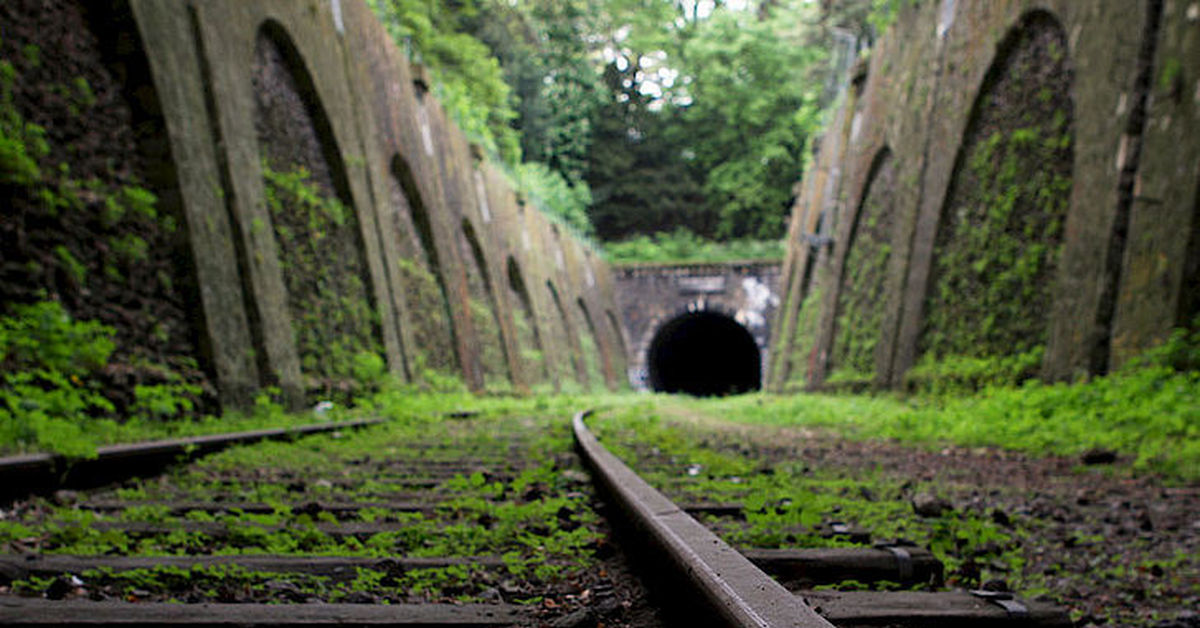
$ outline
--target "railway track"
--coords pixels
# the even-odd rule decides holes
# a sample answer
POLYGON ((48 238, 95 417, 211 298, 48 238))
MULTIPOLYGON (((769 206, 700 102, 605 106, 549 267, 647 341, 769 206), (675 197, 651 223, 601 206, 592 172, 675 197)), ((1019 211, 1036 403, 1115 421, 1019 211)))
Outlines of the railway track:
MULTIPOLYGON (((294 434, 258 434, 249 440, 289 437, 296 440, 243 446, 197 460, 197 442, 123 446, 91 463, 89 475, 65 467, 60 459, 37 463, 85 490, 56 489, 43 475, 26 486, 49 496, 18 498, 0 512, 0 624, 19 626, 176 624, 202 626, 241 625, 589 626, 727 625, 738 626, 916 626, 973 623, 1001 626, 1056 626, 1070 624, 1059 610, 1000 594, 810 590, 814 586, 850 580, 911 585, 939 582, 942 565, 923 547, 792 549, 732 548, 694 518, 737 520, 743 504, 712 501, 674 504, 599 444, 580 412, 571 423, 574 448, 560 421, 464 416, 410 425, 359 423, 294 434), (162 473, 164 455, 193 458, 162 473), (144 479, 118 479, 133 472, 144 479), (613 534, 608 515, 622 532, 613 534), (140 460, 152 465, 139 474, 140 460)), ((0 460, 0 475, 10 496, 22 491, 12 483, 30 463, 29 458, 0 460)), ((240 437, 206 438, 206 452, 237 443, 240 437)))

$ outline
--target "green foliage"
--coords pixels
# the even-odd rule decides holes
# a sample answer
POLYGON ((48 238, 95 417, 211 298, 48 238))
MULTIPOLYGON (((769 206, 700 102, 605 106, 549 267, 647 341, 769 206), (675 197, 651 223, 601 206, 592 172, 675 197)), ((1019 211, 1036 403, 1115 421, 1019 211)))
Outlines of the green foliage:
MULTIPOLYGON (((355 382, 355 374, 361 371, 361 353, 383 353, 375 331, 379 323, 365 283, 358 242, 357 223, 352 210, 335 198, 328 196, 311 180, 308 172, 301 167, 281 173, 264 162, 263 166, 267 204, 280 248, 280 260, 288 290, 288 299, 302 371, 310 378, 309 388, 324 388, 326 392, 347 382, 355 382)), ((376 383, 357 381, 358 386, 376 383)))
POLYGON ((471 0, 453 5, 427 0, 369 0, 369 4, 400 47, 407 49, 434 74, 438 99, 467 135, 484 146, 491 153, 498 153, 504 162, 513 165, 520 162, 520 142, 517 132, 509 126, 516 115, 510 101, 510 87, 505 81, 498 61, 484 44, 464 30, 464 21, 480 12, 479 2, 471 0))
POLYGON ((947 393, 970 393, 990 387, 1014 386, 1036 376, 1041 366, 1045 348, 1039 345, 1023 352, 991 357, 951 356, 938 360, 927 354, 905 374, 905 385, 908 390, 938 394, 947 393))
POLYGON ((517 186, 539 209, 562 222, 577 234, 584 237, 590 236, 594 230, 586 211, 592 200, 590 189, 585 181, 578 181, 572 184, 557 171, 540 162, 524 162, 516 167, 517 186))
POLYGON ((813 34, 803 27, 814 19, 812 4, 778 3, 771 11, 757 14, 746 11, 716 11, 708 18, 698 22, 681 48, 682 70, 693 79, 686 89, 693 102, 686 107, 675 132, 687 134, 691 166, 703 175, 705 196, 718 217, 715 233, 720 238, 745 237, 765 239, 783 235, 792 186, 800 171, 806 142, 819 123, 819 82, 814 75, 823 66, 824 52, 810 41, 813 34))
POLYGON ((761 240, 745 239, 717 241, 704 238, 681 226, 672 232, 661 232, 651 235, 638 235, 619 241, 605 243, 603 247, 607 259, 615 263, 658 262, 717 262, 759 260, 777 260, 783 258, 783 242, 776 240, 761 240))
POLYGON ((1072 186, 1073 140, 1068 71, 1060 53, 1063 34, 1050 25, 1027 30, 995 69, 998 78, 980 97, 978 109, 966 134, 938 231, 920 350, 939 360, 951 356, 990 357, 1027 354, 1045 343, 1055 277, 1072 186), (1002 105, 1009 102, 1025 102, 1021 108, 1002 105))
POLYGON ((965 361, 957 359, 941 366, 923 364, 919 371, 927 374, 921 390, 931 391, 906 400, 892 397, 833 396, 751 397, 715 402, 714 412, 734 420, 781 425, 822 426, 852 439, 888 438, 934 446, 951 443, 967 446, 995 446, 1043 455, 1077 455, 1094 447, 1112 450, 1131 460, 1135 470, 1158 473, 1173 480, 1195 482, 1200 475, 1200 371, 1178 369, 1178 356, 1198 356, 1200 334, 1180 331, 1165 345, 1147 353, 1116 373, 1085 382, 1045 384, 1033 379, 1014 387, 1029 366, 1038 362, 1041 350, 1000 360, 965 361))
POLYGON ((86 437, 82 427, 95 416, 113 411, 113 406, 102 394, 100 386, 90 376, 104 366, 115 347, 112 329, 94 322, 75 322, 55 301, 28 305, 13 305, 9 316, 0 317, 0 363, 3 367, 0 391, 0 441, 20 448, 31 447, 42 448, 66 455, 86 457, 94 454, 94 446, 86 437))
POLYGON ((26 122, 14 106, 12 89, 16 76, 15 70, 11 63, 5 60, 0 60, 0 184, 6 185, 33 186, 41 180, 42 174, 38 161, 48 154, 49 146, 45 138, 45 130, 38 125, 26 122))

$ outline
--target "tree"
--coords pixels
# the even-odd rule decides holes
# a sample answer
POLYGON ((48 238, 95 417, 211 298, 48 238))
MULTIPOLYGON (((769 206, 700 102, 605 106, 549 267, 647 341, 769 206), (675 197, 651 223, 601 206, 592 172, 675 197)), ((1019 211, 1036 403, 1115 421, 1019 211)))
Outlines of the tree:
POLYGON ((704 174, 703 190, 712 211, 719 216, 715 235, 721 238, 741 237, 774 238, 782 236, 793 184, 800 174, 805 144, 818 125, 818 99, 821 92, 824 51, 814 44, 820 32, 812 26, 817 16, 804 4, 779 2, 769 11, 748 12, 718 11, 696 25, 681 54, 692 102, 684 107, 676 132, 688 138, 693 170, 704 174))

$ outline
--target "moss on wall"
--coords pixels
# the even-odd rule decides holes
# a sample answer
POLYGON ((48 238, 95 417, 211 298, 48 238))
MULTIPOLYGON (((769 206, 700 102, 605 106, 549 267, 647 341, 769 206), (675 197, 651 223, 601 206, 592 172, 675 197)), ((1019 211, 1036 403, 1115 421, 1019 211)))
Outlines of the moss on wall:
MULTIPOLYGON (((330 126, 303 62, 285 33, 270 23, 258 32, 253 79, 256 100, 255 121, 263 163, 265 195, 284 280, 295 342, 305 386, 310 395, 347 394, 355 389, 356 368, 367 363, 381 363, 380 323, 373 301, 357 215, 350 199, 344 171, 330 126)), ((256 229, 268 228, 268 224, 252 226, 256 229)))
POLYGON ((599 347, 592 330, 585 328, 580 332, 580 348, 583 362, 587 376, 586 387, 590 390, 598 390, 604 387, 604 378, 601 363, 602 358, 599 347))
POLYGON ((437 278, 419 263, 405 259, 399 259, 400 280, 405 289, 404 298, 411 312, 410 322, 413 326, 412 336, 419 345, 407 349, 415 367, 414 372, 420 379, 420 372, 428 368, 439 375, 456 377, 460 375, 445 297, 437 278))
POLYGON ((1071 73, 1066 60, 1066 38, 1057 22, 1045 14, 1034 13, 1009 40, 987 76, 967 130, 944 207, 937 239, 920 349, 923 363, 955 356, 971 358, 1013 356, 1037 351, 1046 341, 1048 316, 1051 310, 1053 282, 1072 185, 1072 132, 1071 73))
POLYGON ((801 302, 797 312, 793 337, 790 347, 789 363, 790 367, 787 380, 784 385, 786 390, 793 390, 806 387, 810 373, 810 358, 815 345, 820 318, 821 290, 815 286, 810 289, 801 302))
POLYGON ((892 239, 896 224, 893 205, 897 182, 896 172, 890 152, 885 150, 877 159, 867 183, 862 203, 852 230, 838 294, 835 335, 833 342, 830 381, 871 381, 876 367, 876 350, 882 331, 882 324, 886 311, 893 305, 884 302, 885 281, 892 252, 892 239))
POLYGON ((277 172, 264 162, 266 199, 279 249, 296 343, 307 388, 313 392, 349 391, 356 376, 356 370, 383 351, 374 330, 378 325, 357 260, 351 210, 336 199, 324 196, 303 168, 297 167, 289 172, 277 172))
POLYGON ((104 11, 70 0, 11 0, 0 4, 0 194, 6 204, 0 215, 0 315, 10 314, 23 304, 52 301, 74 320, 100 323, 113 330, 116 347, 104 367, 93 375, 119 417, 136 411, 138 387, 185 383, 197 411, 215 410, 216 392, 199 347, 203 335, 197 326, 195 281, 178 203, 161 200, 177 198, 177 186, 166 145, 154 139, 165 131, 141 42, 127 7, 118 2, 104 11))

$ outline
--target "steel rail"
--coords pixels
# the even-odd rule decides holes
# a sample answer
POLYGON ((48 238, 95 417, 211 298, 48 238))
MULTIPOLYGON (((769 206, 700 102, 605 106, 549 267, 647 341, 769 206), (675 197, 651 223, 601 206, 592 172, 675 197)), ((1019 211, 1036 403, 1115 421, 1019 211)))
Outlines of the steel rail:
POLYGON ((746 558, 719 538, 646 482, 600 444, 583 422, 591 411, 583 411, 573 417, 573 427, 576 443, 585 461, 593 470, 598 481, 619 503, 620 508, 633 520, 634 525, 645 532, 651 541, 667 555, 673 565, 720 614, 726 625, 749 628, 832 628, 832 624, 819 615, 802 600, 756 567, 746 558))
POLYGON ((0 457, 0 502, 43 491, 80 486, 94 486, 111 481, 115 478, 141 473, 143 466, 168 464, 182 457, 190 458, 209 453, 237 444, 247 444, 265 440, 291 438, 333 431, 363 427, 382 423, 384 419, 364 419, 356 421, 312 424, 297 427, 265 429, 104 446, 99 447, 94 458, 72 459, 59 454, 39 453, 0 457))

